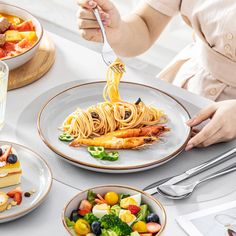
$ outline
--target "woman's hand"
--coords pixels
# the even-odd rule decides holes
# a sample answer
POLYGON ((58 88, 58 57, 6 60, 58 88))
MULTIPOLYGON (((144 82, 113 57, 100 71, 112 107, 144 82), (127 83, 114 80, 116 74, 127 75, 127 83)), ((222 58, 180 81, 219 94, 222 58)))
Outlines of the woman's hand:
POLYGON ((121 22, 121 18, 119 13, 117 9, 114 5, 110 0, 77 0, 79 7, 77 14, 77 20, 79 31, 81 35, 84 39, 96 42, 102 42, 102 35, 98 24, 92 10, 93 8, 98 7, 100 12, 101 17, 104 25, 106 27, 106 31, 109 42, 111 45, 119 42, 121 35, 120 26, 121 22))
POLYGON ((194 118, 190 119, 187 123, 190 127, 194 127, 198 125, 207 119, 211 119, 209 123, 200 131, 195 133, 194 137, 191 138, 186 147, 186 150, 190 150, 194 147, 206 147, 215 143, 224 142, 228 141, 232 139, 236 138, 236 100, 229 100, 216 103, 199 112, 194 118))

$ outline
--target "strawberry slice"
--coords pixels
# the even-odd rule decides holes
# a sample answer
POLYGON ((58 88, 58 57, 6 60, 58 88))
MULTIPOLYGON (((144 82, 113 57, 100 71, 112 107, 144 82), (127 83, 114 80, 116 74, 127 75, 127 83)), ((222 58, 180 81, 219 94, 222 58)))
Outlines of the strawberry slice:
POLYGON ((130 205, 129 204, 128 209, 131 213, 135 215, 140 211, 140 207, 135 205, 130 205))
POLYGON ((91 212, 92 208, 92 204, 87 200, 82 200, 79 207, 79 210, 85 210, 89 212, 91 212))
POLYGON ((0 161, 6 161, 7 159, 7 158, 11 152, 12 148, 12 146, 9 146, 6 151, 1 155, 3 156, 0 156, 0 161))
POLYGON ((161 225, 157 223, 153 222, 150 222, 146 224, 147 228, 147 231, 150 233, 156 233, 160 231, 161 227, 161 225))
POLYGON ((20 205, 22 201, 22 193, 20 192, 16 192, 13 199, 14 199, 15 202, 17 202, 17 205, 20 205))
POLYGON ((20 192, 18 193, 22 193, 22 191, 20 187, 18 187, 8 192, 7 194, 10 198, 14 198, 15 193, 20 192))
POLYGON ((87 200, 82 200, 79 206, 78 210, 78 214, 82 216, 86 215, 86 214, 91 212, 92 208, 92 204, 87 200))
POLYGON ((7 194, 9 197, 14 199, 14 201, 16 201, 18 206, 19 205, 20 205, 22 201, 22 191, 20 187, 18 187, 8 192, 7 194))

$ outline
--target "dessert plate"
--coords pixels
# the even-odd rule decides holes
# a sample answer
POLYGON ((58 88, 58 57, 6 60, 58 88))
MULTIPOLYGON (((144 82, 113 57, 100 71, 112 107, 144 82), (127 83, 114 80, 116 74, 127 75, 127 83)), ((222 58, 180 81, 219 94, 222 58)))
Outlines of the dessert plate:
POLYGON ((16 151, 21 164, 22 172, 21 184, 4 188, 0 188, 0 192, 4 192, 6 193, 15 188, 19 186, 22 190, 23 194, 22 198, 22 203, 18 206, 12 206, 11 209, 5 211, 0 213, 0 223, 11 221, 21 217, 25 215, 33 210, 41 204, 48 194, 51 188, 52 182, 52 174, 50 169, 46 162, 37 154, 31 150, 21 145, 9 142, 4 141, 0 141, 0 146, 5 145, 11 145, 16 151), (28 198, 24 197, 24 193, 32 190, 33 188, 36 192, 28 198))
POLYGON ((85 147, 75 148, 69 147, 67 143, 61 142, 58 138, 60 132, 58 127, 60 127, 65 118, 77 108, 87 109, 90 106, 98 103, 104 101, 102 95, 105 82, 94 82, 76 86, 68 89, 60 93, 47 102, 41 111, 38 118, 38 129, 41 137, 48 147, 61 156, 65 160, 73 164, 83 168, 100 172, 119 173, 137 172, 156 167, 170 160, 180 153, 184 148, 190 136, 190 128, 186 125, 186 121, 190 118, 189 114, 182 104, 169 95, 155 88, 140 84, 127 82, 121 82, 119 88, 121 96, 125 101, 132 102, 136 101, 139 97, 147 104, 162 109, 167 115, 169 120, 167 124, 171 129, 160 141, 155 144, 144 149, 134 150, 119 150, 120 156, 119 160, 115 162, 106 162, 95 159, 89 155, 85 147))

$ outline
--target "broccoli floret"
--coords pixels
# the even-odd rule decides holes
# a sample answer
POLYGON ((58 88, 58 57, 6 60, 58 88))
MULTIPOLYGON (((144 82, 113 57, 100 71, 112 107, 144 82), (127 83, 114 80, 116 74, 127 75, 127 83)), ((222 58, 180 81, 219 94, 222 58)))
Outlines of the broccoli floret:
POLYGON ((84 216, 84 220, 85 220, 91 225, 94 221, 98 221, 100 219, 98 218, 92 213, 89 213, 84 216))
POLYGON ((100 219, 101 225, 102 228, 105 229, 110 230, 117 234, 117 236, 126 236, 131 234, 132 230, 130 226, 124 222, 118 217, 116 215, 110 214, 109 215, 105 215, 100 219))
POLYGON ((102 229, 102 232, 101 236, 118 236, 115 232, 110 230, 104 229, 102 229))
POLYGON ((110 208, 110 213, 115 215, 118 216, 119 216, 119 215, 121 208, 119 205, 115 205, 110 208))

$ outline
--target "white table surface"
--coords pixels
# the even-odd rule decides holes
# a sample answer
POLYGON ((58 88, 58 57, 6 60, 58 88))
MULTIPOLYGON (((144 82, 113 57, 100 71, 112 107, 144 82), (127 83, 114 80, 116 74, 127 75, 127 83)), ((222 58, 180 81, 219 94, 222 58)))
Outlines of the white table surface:
MULTIPOLYGON (((202 150, 194 150, 187 153, 183 153, 172 161, 160 167, 147 171, 135 174, 105 174, 88 171, 73 166, 58 158, 41 140, 37 132, 36 121, 38 112, 44 103, 51 97, 63 89, 79 83, 104 79, 106 68, 99 54, 65 39, 54 34, 49 34, 54 41, 56 46, 56 62, 50 71, 40 80, 26 87, 9 92, 7 102, 6 123, 3 129, 0 133, 0 140, 7 140, 23 144, 31 148, 40 153, 49 164, 53 172, 54 182, 52 189, 46 201, 37 209, 27 216, 13 222, 0 225, 0 233, 5 236, 20 235, 67 235, 61 223, 61 212, 64 205, 74 195, 80 190, 88 188, 94 185, 116 183, 130 185, 141 189, 150 184, 162 178, 176 174, 205 161, 211 158, 235 145, 235 142, 218 145, 202 150)), ((229 179, 235 179, 234 173, 215 181, 211 182, 210 186, 199 189, 190 199, 176 202, 168 201, 157 196, 163 203, 167 212, 168 221, 163 236, 172 235, 186 235, 176 223, 175 218, 180 215, 185 214, 201 209, 213 206, 236 199, 236 185, 229 179)), ((159 80, 155 78, 151 78, 140 72, 127 68, 124 80, 142 83, 157 87, 173 95, 183 103, 193 116, 201 108, 211 104, 209 100, 194 95, 159 80)))

